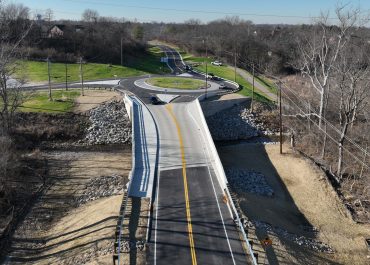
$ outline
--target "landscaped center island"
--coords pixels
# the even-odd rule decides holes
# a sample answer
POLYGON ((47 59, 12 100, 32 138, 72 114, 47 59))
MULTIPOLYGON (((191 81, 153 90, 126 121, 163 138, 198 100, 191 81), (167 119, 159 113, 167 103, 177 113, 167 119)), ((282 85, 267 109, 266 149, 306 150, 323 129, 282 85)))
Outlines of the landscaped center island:
POLYGON ((205 81, 196 79, 179 77, 154 77, 156 78, 151 78, 146 80, 147 83, 153 86, 161 87, 162 88, 167 88, 172 89, 170 88, 179 89, 183 89, 194 90, 199 89, 203 87, 204 89, 205 85, 205 81))

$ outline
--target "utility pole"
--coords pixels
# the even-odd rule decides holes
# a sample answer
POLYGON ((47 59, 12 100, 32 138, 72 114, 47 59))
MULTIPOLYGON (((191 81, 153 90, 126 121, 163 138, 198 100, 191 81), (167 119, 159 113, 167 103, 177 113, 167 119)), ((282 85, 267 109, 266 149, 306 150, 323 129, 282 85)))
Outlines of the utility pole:
POLYGON ((205 46, 206 52, 205 65, 206 69, 205 82, 206 83, 205 90, 205 99, 207 99, 207 95, 208 81, 208 61, 207 63, 208 57, 208 49, 207 44, 205 39, 203 39, 203 42, 205 46))
POLYGON ((123 66, 123 40, 122 35, 120 40, 121 54, 121 66, 123 66))
POLYGON ((237 63, 236 48, 234 51, 234 82, 236 82, 237 71, 236 67, 237 63))
POLYGON ((48 80, 49 96, 49 101, 52 101, 51 83, 51 69, 50 60, 48 56, 47 60, 48 74, 48 80))
POLYGON ((251 108, 251 112, 253 112, 254 95, 255 87, 255 68, 253 63, 252 68, 252 95, 251 108))
POLYGON ((80 59, 80 73, 81 89, 81 95, 84 96, 84 81, 83 70, 82 61, 83 63, 82 58, 81 56, 80 59))
POLYGON ((311 131, 311 124, 310 120, 311 116, 311 105, 309 101, 308 106, 308 117, 307 122, 308 120, 308 127, 310 133, 311 131))
POLYGON ((65 66, 65 86, 67 92, 68 90, 68 65, 66 61, 65 66))
POLYGON ((282 141, 283 143, 282 129, 283 125, 282 127, 282 87, 281 85, 278 87, 279 91, 279 128, 280 136, 279 134, 280 138, 280 154, 284 153, 282 151, 282 141))

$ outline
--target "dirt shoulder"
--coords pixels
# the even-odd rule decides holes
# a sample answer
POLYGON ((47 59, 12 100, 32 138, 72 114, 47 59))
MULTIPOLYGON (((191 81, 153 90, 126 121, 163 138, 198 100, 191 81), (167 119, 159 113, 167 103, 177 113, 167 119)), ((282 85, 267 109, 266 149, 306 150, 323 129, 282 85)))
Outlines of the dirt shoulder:
MULTIPOLYGON (((10 238, 11 245, 8 249, 4 264, 95 264, 112 264, 113 247, 118 216, 122 202, 124 189, 128 181, 128 176, 132 166, 132 154, 131 145, 121 143, 111 144, 103 143, 99 145, 93 144, 79 143, 85 138, 91 122, 86 115, 87 111, 104 102, 122 98, 118 93, 102 90, 87 90, 85 96, 77 98, 76 113, 59 115, 26 113, 21 116, 18 131, 17 145, 28 146, 28 149, 21 149, 25 156, 29 157, 28 152, 37 154, 33 160, 42 162, 38 185, 43 180, 46 188, 40 193, 34 196, 35 200, 27 207, 29 209, 10 238)), ((142 210, 135 220, 140 228, 134 227, 138 235, 137 240, 141 240, 145 231, 147 216, 147 204, 143 204, 142 210)), ((111 117, 111 108, 105 108, 100 115, 111 117)), ((145 256, 144 252, 136 255, 138 260, 145 256)), ((113 131, 109 137, 116 137, 113 131)), ((120 104, 119 100, 114 104, 120 104)), ((130 123, 124 124, 130 127, 130 123)), ((25 177, 31 175, 26 173, 25 177)))
POLYGON ((9 264, 83 264, 100 256, 103 264, 111 262, 112 258, 115 226, 120 205, 122 201, 122 191, 131 167, 131 148, 125 148, 120 150, 110 151, 54 151, 43 154, 49 162, 50 177, 55 178, 55 181, 48 191, 38 200, 22 224, 17 230, 13 237, 9 264))
POLYGON ((87 111, 96 107, 102 103, 115 99, 118 99, 122 97, 119 93, 113 91, 105 90, 85 90, 84 93, 86 95, 76 98, 75 102, 76 106, 75 105, 74 112, 77 113, 82 113, 87 111))
POLYGON ((240 197, 240 204, 246 216, 259 225, 260 240, 267 234, 273 239, 273 249, 268 252, 270 264, 368 264, 369 260, 366 255, 369 255, 364 239, 370 235, 370 226, 357 224, 352 219, 335 192, 322 171, 306 158, 292 152, 286 146, 284 155, 279 155, 279 145, 243 144, 218 146, 218 150, 225 168, 235 168, 251 170, 262 173, 265 177, 268 184, 274 191, 274 195, 270 197, 248 192, 239 193, 240 197), (320 252, 300 245, 294 242, 292 235, 302 236, 306 239, 327 244, 335 251, 331 254, 320 252))
POLYGON ((115 226, 120 205, 122 201, 122 189, 127 180, 128 173, 131 168, 131 147, 115 151, 54 151, 43 154, 49 162, 49 169, 50 177, 56 179, 48 191, 36 202, 22 224, 17 230, 13 237, 13 244, 11 248, 11 258, 9 264, 84 264, 97 257, 102 257, 102 264, 110 263, 112 259, 113 246, 115 226))

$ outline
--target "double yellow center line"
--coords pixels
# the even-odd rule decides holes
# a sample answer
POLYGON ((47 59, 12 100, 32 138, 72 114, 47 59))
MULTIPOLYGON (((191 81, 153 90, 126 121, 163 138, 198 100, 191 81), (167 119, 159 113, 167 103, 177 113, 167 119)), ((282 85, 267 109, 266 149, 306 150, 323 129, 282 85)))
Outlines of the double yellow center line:
POLYGON ((186 207, 187 224, 188 230, 189 240, 191 252, 192 262, 193 265, 197 265, 197 262, 195 248, 193 236, 193 233, 191 221, 190 204, 189 200, 188 187, 186 169, 186 164, 184 147, 183 140, 180 127, 175 115, 172 109, 172 104, 167 104, 166 108, 173 120, 176 126, 178 134, 180 146, 181 154, 182 166, 182 170, 184 186, 184 191, 186 207))

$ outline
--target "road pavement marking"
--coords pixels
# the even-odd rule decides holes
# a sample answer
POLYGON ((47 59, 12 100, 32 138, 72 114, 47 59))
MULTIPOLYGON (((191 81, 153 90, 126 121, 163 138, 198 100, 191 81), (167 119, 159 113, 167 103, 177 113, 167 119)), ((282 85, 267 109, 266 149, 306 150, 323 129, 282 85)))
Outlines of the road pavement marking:
POLYGON ((185 154, 183 140, 181 131, 180 126, 172 109, 172 104, 167 104, 166 108, 173 120, 176 126, 178 134, 180 146, 182 164, 182 168, 184 187, 184 191, 186 207, 187 222, 190 246, 192 259, 192 263, 193 265, 197 265, 197 262, 195 248, 193 236, 193 233, 191 221, 190 204, 189 200, 188 187, 187 181, 186 166, 185 154))
POLYGON ((212 185, 214 194, 218 209, 220 215, 228 245, 232 260, 234 265, 236 264, 233 253, 228 235, 225 224, 220 205, 218 199, 216 190, 214 182, 212 177, 211 172, 209 165, 211 164, 210 157, 210 153, 209 155, 208 149, 205 145, 206 140, 205 140, 204 136, 200 130, 199 125, 192 114, 190 113, 189 108, 190 105, 187 106, 187 111, 189 115, 192 119, 194 123, 199 127, 198 131, 202 140, 203 153, 207 161, 207 167, 209 175, 210 180, 212 185), (207 155, 206 153, 207 150, 207 155))

